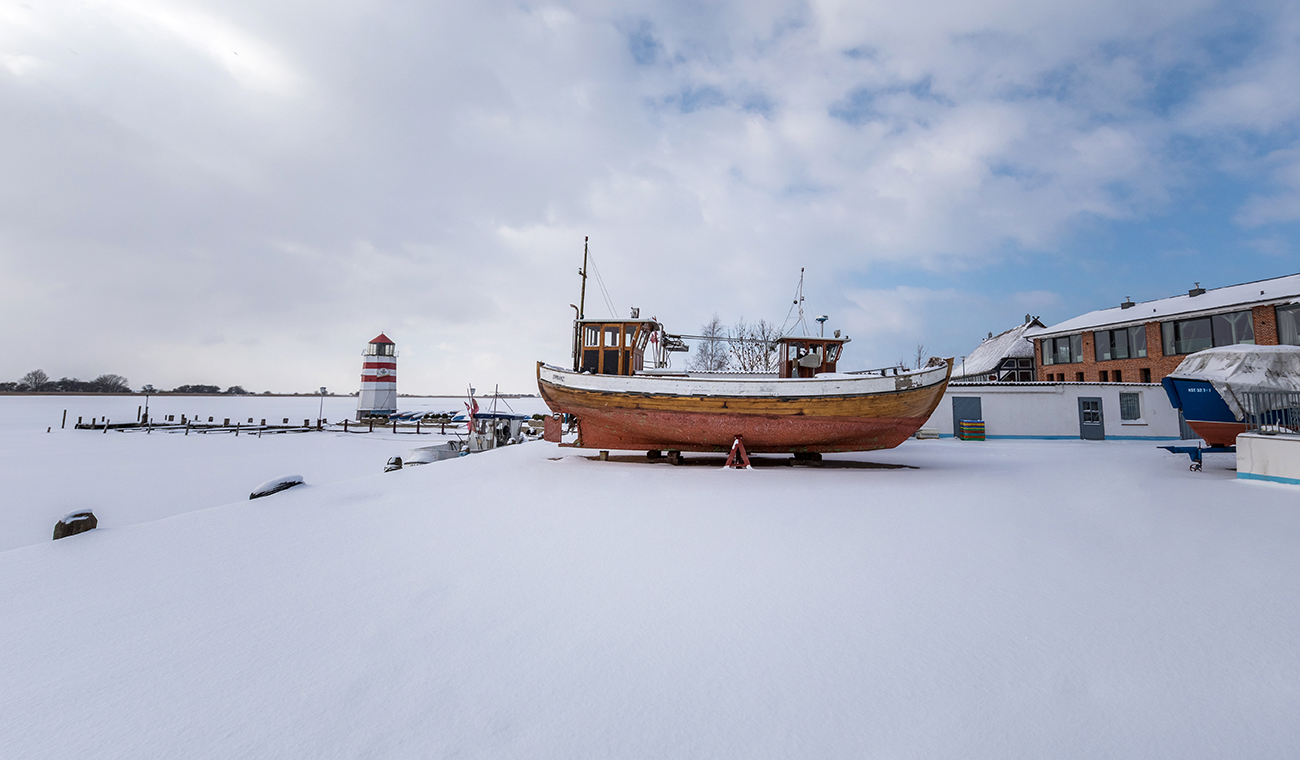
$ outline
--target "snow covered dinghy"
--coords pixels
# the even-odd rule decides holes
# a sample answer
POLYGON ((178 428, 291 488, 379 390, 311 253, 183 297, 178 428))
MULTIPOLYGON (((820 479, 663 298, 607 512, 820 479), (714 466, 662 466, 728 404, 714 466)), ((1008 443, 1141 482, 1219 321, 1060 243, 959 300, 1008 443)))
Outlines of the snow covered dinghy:
POLYGON ((813 453, 863 451, 896 447, 915 433, 931 415, 941 399, 951 373, 952 358, 915 372, 894 368, 857 373, 836 373, 836 365, 847 338, 784 337, 774 341, 779 371, 773 374, 733 376, 691 373, 644 366, 646 346, 673 346, 676 336, 666 335, 657 321, 632 318, 627 320, 576 320, 574 371, 538 362, 537 377, 540 394, 552 410, 575 417, 578 435, 573 447, 602 449, 728 452, 738 436, 750 453, 813 453))
MULTIPOLYGON (((1237 435, 1248 430, 1247 416, 1252 412, 1248 394, 1264 393, 1281 395, 1300 393, 1300 346, 1279 346, 1234 345, 1202 350, 1185 358, 1175 370, 1161 381, 1174 408, 1181 410, 1189 427, 1211 447, 1229 447, 1235 445, 1237 435)), ((1278 417, 1273 423, 1286 424, 1296 422, 1278 417)))

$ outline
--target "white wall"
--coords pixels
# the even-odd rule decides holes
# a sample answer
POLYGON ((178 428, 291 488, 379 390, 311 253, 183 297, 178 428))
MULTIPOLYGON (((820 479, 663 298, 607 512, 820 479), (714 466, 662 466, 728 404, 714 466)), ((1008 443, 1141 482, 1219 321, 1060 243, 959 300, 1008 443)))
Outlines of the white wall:
POLYGON ((952 397, 979 397, 987 437, 1080 438, 1079 397, 1101 398, 1105 438, 1179 439, 1178 412, 1171 405, 1163 388, 1157 384, 1117 383, 1066 383, 1019 384, 995 383, 950 385, 936 410, 924 427, 946 436, 953 435, 952 397), (1119 392, 1141 393, 1141 420, 1121 422, 1119 392))
POLYGON ((1237 436, 1237 478, 1242 479, 1254 479, 1295 484, 1300 484, 1300 435, 1264 435, 1256 433, 1244 433, 1237 436))

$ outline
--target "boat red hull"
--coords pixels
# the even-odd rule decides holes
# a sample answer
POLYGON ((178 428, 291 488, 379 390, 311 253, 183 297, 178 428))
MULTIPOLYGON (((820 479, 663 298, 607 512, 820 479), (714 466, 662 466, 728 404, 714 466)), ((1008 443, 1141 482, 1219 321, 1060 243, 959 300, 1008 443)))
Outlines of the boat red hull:
POLYGON ((576 446, 586 448, 642 450, 729 451, 736 436, 743 436, 749 453, 860 451, 896 447, 913 435, 926 421, 927 417, 895 417, 864 419, 801 417, 765 417, 703 413, 632 410, 589 410, 584 410, 578 421, 579 437, 576 446))
POLYGON ((1247 431, 1249 426, 1243 422, 1228 422, 1187 420, 1187 424, 1208 446, 1217 447, 1227 447, 1236 446, 1236 436, 1247 431))

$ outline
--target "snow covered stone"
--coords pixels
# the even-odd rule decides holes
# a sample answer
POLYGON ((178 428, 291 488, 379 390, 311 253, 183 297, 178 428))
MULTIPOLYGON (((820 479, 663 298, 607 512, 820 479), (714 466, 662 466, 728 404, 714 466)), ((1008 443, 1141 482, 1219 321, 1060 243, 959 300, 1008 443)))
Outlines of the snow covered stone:
POLYGON ((66 514, 56 525, 53 532, 53 540, 56 540, 91 530, 97 528, 97 519, 91 510, 82 510, 66 514))
POLYGON ((250 500, 259 498, 273 494, 304 483, 302 475, 290 475, 270 480, 257 487, 250 495, 250 500))

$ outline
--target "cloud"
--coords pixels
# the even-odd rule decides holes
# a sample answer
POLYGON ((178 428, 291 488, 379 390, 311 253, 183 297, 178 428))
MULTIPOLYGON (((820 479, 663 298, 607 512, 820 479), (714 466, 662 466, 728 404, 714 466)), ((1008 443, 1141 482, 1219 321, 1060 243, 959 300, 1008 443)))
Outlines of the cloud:
POLYGON ((584 235, 619 315, 634 304, 686 331, 713 315, 780 318, 802 266, 818 299, 859 337, 862 360, 919 341, 951 353, 1052 300, 1033 283, 1009 281, 985 295, 950 278, 1007 265, 1008 257, 1053 254, 1068 237, 1098 220, 1139 222, 1202 181, 1201 166, 1270 180, 1236 217, 1248 227, 1293 219, 1300 185, 1293 181, 1294 14, 1282 7, 1250 6, 1268 24, 1226 24, 1238 14, 1226 5, 1047 4, 1028 2, 873 4, 838 2, 417 4, 336 2, 310 7, 244 2, 67 1, 0 8, 0 268, 15 286, 0 308, 11 329, 1 345, 0 378, 20 376, 35 361, 58 375, 114 371, 158 385, 197 381, 287 389, 353 384, 359 345, 383 328, 404 347, 404 390, 456 389, 471 381, 528 389, 534 359, 564 360, 584 235), (50 350, 33 354, 26 339, 35 333, 50 350))

